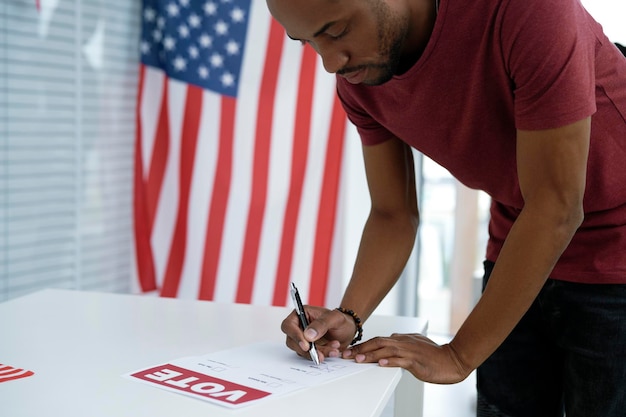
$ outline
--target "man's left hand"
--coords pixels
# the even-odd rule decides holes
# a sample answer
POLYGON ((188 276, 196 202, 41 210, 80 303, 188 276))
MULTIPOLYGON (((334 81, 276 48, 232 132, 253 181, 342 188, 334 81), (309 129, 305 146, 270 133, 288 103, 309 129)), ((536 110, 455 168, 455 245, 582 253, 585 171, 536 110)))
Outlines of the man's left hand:
POLYGON ((358 345, 352 346, 343 352, 343 358, 352 358, 361 363, 377 363, 384 367, 401 367, 409 371, 417 378, 426 382, 445 384, 457 383, 465 379, 473 370, 463 364, 454 349, 450 344, 439 345, 421 334, 393 334, 389 337, 376 337, 358 345))

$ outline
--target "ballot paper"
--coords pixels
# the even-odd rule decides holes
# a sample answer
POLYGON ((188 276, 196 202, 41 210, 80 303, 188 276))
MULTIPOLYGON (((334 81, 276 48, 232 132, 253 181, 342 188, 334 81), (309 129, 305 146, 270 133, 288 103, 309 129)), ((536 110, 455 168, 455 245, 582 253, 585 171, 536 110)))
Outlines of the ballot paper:
POLYGON ((318 385, 368 369, 376 364, 360 364, 353 361, 337 358, 327 358, 319 366, 307 359, 300 357, 285 347, 283 343, 269 342, 262 342, 198 356, 175 359, 166 363, 131 372, 122 376, 130 379, 230 408, 237 408, 280 396, 302 389, 318 385))

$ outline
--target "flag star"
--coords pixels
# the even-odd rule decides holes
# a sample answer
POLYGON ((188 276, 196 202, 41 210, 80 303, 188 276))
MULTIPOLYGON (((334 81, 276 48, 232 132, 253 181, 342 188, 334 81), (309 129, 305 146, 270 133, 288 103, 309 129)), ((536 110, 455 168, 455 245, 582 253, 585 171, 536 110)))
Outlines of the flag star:
POLYGON ((235 55, 239 54, 240 48, 239 44, 233 40, 231 40, 226 43, 225 48, 228 54, 231 55, 235 55))
POLYGON ((204 48, 209 48, 212 46, 213 42, 213 41, 212 37, 205 33, 200 36, 199 41, 200 45, 204 48))
POLYGON ((201 23, 201 17, 194 13, 193 13, 188 17, 188 21, 189 25, 193 28, 197 28, 200 27, 201 23))
POLYGON ((227 95, 234 95, 239 88, 241 68, 249 20, 251 13, 249 7, 257 0, 147 0, 144 7, 139 9, 143 20, 142 35, 139 39, 139 50, 142 62, 160 67, 178 80, 194 84, 227 95))
POLYGON ((220 19, 215 25, 214 27, 215 31, 218 35, 226 35, 228 32, 228 25, 227 23, 220 19))
POLYGON ((203 79, 207 79, 209 76, 209 70, 205 65, 204 67, 203 65, 198 68, 198 73, 199 77, 203 79))
POLYGON ((178 29, 179 36, 182 38, 185 38, 189 37, 190 32, 189 28, 185 25, 180 25, 178 29))
POLYGON ((144 41, 141 42, 140 51, 141 49, 142 54, 148 54, 150 51, 150 43, 144 40, 144 41))
POLYGON ((144 11, 144 19, 149 22, 153 22, 156 18, 156 11, 152 8, 151 7, 147 7, 144 11))
POLYGON ((212 54, 209 60, 212 66, 218 68, 223 66, 223 61, 224 63, 223 57, 219 54, 216 53, 212 54))
POLYGON ((240 23, 244 21, 244 12, 241 8, 237 7, 236 7, 231 11, 230 15, 233 22, 240 23))
POLYGON ((212 16, 216 14, 217 10, 217 6, 214 2, 210 1, 209 1, 205 3, 203 7, 204 10, 206 15, 212 16))
POLYGON ((177 4, 172 2, 167 5, 166 8, 168 15, 172 17, 178 16, 180 12, 180 10, 177 4))
POLYGON ((174 59, 173 64, 174 68, 178 71, 185 71, 186 69, 187 63, 185 59, 180 56, 178 56, 174 59))
POLYGON ((223 86, 226 87, 232 87, 234 84, 234 75, 228 72, 224 72, 224 73, 220 78, 221 81, 223 86))
POLYGON ((170 36, 169 35, 164 38, 163 43, 164 49, 170 51, 175 49, 176 44, 176 40, 170 36))

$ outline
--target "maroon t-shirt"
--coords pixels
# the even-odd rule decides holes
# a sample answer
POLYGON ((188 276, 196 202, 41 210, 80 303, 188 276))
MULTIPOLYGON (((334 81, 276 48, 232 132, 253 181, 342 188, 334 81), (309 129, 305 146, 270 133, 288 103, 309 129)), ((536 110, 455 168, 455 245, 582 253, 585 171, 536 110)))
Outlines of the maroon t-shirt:
POLYGON ((365 145, 374 145, 396 136, 442 165, 467 186, 487 192, 492 198, 487 259, 495 261, 509 231, 524 204, 519 187, 516 166, 516 129, 535 130, 560 127, 593 115, 586 191, 584 200, 585 220, 551 274, 552 278, 578 282, 601 283, 626 283, 626 60, 577 0, 442 0, 433 33, 421 58, 409 71, 380 86, 351 85, 338 76, 338 92, 350 119, 356 126, 365 145))

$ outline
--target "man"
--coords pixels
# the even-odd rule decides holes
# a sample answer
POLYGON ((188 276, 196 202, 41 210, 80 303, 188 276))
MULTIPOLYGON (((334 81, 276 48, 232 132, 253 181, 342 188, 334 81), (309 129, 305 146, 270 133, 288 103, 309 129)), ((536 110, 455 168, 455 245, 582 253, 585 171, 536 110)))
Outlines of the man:
POLYGON ((626 167, 626 61, 577 0, 338 0, 267 0, 268 8, 291 38, 311 45, 322 58, 326 71, 337 74, 337 92, 361 137, 371 205, 352 276, 338 311, 307 305, 311 325, 302 332, 293 313, 281 324, 289 347, 304 356, 311 342, 316 342, 320 356, 335 356, 405 368, 421 380, 437 383, 458 383, 478 367, 478 416, 562 416, 564 408, 568 417, 622 416, 626 405, 626 167), (433 158, 467 186, 486 191, 492 198, 484 294, 451 342, 440 346, 422 335, 393 335, 350 346, 356 332, 395 283, 410 254, 419 221, 412 156, 409 145, 433 158))

